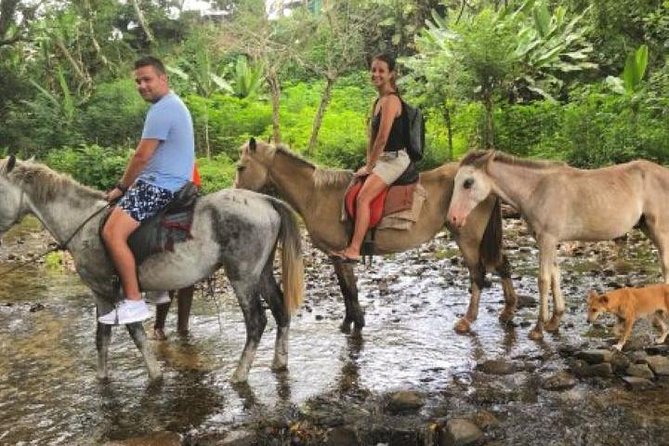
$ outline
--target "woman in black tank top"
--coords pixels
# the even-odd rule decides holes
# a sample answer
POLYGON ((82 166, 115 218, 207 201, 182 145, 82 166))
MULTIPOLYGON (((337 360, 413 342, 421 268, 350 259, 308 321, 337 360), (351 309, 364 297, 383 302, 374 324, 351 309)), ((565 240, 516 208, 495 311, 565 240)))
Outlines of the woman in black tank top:
POLYGON ((375 198, 404 172, 411 163, 405 149, 407 139, 401 100, 399 99, 395 82, 395 60, 387 54, 381 54, 373 58, 371 66, 371 79, 372 83, 378 91, 379 97, 374 105, 371 123, 370 137, 367 149, 367 162, 355 173, 356 177, 367 177, 358 195, 356 205, 356 218, 353 236, 349 245, 342 251, 332 252, 333 256, 344 262, 358 262, 360 255, 360 248, 369 226, 370 214, 370 203, 375 198))

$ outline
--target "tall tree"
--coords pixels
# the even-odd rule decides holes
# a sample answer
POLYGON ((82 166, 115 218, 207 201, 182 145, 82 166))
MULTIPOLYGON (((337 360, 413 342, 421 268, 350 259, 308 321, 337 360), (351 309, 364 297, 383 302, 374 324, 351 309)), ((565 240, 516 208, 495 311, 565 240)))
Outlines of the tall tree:
POLYGON ((323 79, 325 83, 318 109, 314 117, 311 134, 307 149, 307 153, 311 154, 315 148, 324 115, 332 96, 332 90, 337 80, 344 74, 364 65, 364 58, 363 54, 365 30, 369 27, 369 15, 357 8, 355 2, 343 0, 336 2, 332 2, 322 7, 319 14, 314 14, 305 8, 299 13, 293 14, 293 22, 296 26, 296 35, 302 44, 296 48, 295 59, 305 68, 323 79))
POLYGON ((272 113, 273 141, 277 143, 281 142, 280 123, 280 104, 281 88, 280 73, 285 66, 292 58, 294 42, 288 29, 284 25, 284 20, 270 20, 265 9, 265 3, 261 0, 249 0, 236 8, 231 21, 221 27, 217 40, 222 49, 245 54, 255 63, 262 67, 264 71, 264 76, 269 87, 272 106, 272 113))

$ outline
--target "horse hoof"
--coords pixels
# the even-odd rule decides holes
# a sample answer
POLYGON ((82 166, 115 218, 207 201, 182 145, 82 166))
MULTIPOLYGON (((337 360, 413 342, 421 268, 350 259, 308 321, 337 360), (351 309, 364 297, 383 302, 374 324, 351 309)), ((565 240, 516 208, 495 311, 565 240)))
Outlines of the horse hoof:
POLYGON ((543 331, 540 329, 535 328, 530 331, 528 335, 529 339, 537 341, 543 339, 543 331))
POLYGON ((167 337, 163 329, 154 329, 153 334, 153 338, 158 341, 163 341, 167 340, 167 337))
POLYGON ((232 376, 231 378, 231 382, 236 384, 240 383, 244 383, 247 382, 247 376, 244 374, 235 372, 232 376))
POLYGON ((512 321, 515 313, 515 310, 511 309, 512 310, 505 310, 501 313, 499 317, 500 321, 504 323, 508 323, 512 321))
POLYGON ((557 333, 559 330, 559 323, 554 323, 556 324, 548 323, 544 328, 545 331, 548 332, 553 333, 557 333))
POLYGON ((274 359, 271 368, 272 371, 283 371, 287 370, 287 359, 283 359, 279 360, 280 359, 274 359))
POLYGON ((469 321, 463 318, 458 321, 454 328, 457 334, 465 334, 470 332, 470 325, 469 321))

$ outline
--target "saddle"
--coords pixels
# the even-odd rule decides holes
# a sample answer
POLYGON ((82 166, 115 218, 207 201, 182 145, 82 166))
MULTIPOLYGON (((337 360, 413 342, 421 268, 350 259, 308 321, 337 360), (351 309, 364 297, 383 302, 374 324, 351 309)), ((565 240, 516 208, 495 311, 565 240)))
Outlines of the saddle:
MULTIPOLYGON (((176 192, 172 201, 154 216, 144 221, 129 237, 128 244, 134 255, 138 267, 148 256, 166 251, 173 251, 175 244, 193 238, 190 232, 196 203, 199 196, 199 188, 189 181, 183 188, 176 192)), ((111 210, 111 208, 102 221, 100 229, 104 226, 111 210)))
MULTIPOLYGON (((418 184, 416 183, 401 185, 392 185, 386 189, 373 199, 370 205, 370 217, 369 228, 372 229, 378 226, 384 216, 411 209, 413 205, 414 193, 418 184)), ((356 214, 356 199, 367 177, 357 178, 350 186, 345 193, 345 206, 346 212, 349 218, 354 221, 356 214)))

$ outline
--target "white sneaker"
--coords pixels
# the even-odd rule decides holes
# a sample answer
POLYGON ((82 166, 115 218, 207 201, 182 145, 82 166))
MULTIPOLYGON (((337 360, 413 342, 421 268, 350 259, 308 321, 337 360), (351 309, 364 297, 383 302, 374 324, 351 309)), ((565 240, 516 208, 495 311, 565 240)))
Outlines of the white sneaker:
POLYGON ((145 295, 147 300, 156 305, 164 304, 166 303, 170 303, 171 299, 168 291, 149 291, 145 293, 145 295))
POLYGON ((120 325, 133 323, 143 321, 151 317, 151 314, 146 303, 143 299, 136 301, 134 300, 124 299, 114 310, 98 318, 98 321, 103 324, 112 325, 120 325))

